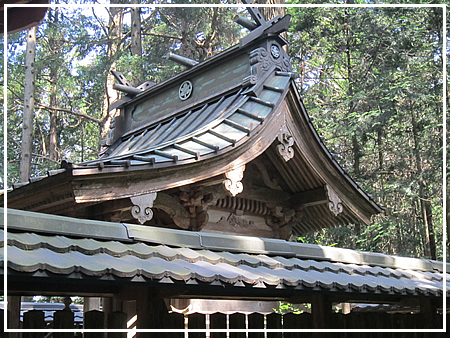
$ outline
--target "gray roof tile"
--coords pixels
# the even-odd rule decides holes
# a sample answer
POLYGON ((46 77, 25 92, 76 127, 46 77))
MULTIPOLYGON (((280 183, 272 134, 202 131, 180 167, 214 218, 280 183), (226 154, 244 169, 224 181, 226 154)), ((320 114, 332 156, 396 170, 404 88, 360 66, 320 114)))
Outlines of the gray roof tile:
MULTIPOLYGON (((409 294, 438 295, 442 294, 442 273, 432 270, 428 271, 343 263, 283 256, 208 250, 183 247, 170 247, 166 245, 152 245, 144 243, 123 243, 116 241, 100 241, 93 239, 77 239, 61 236, 46 236, 33 233, 8 233, 8 267, 18 272, 34 272, 42 270, 65 276, 77 271, 89 276, 105 277, 112 275, 121 278, 130 278, 139 279, 143 277, 164 282, 178 281, 193 284, 200 282, 216 283, 220 282, 236 286, 250 284, 257 288, 275 286, 279 288, 292 287, 332 289, 347 292, 371 292, 380 291, 398 294, 409 294)), ((447 293, 450 289, 450 279, 447 274, 447 293)))

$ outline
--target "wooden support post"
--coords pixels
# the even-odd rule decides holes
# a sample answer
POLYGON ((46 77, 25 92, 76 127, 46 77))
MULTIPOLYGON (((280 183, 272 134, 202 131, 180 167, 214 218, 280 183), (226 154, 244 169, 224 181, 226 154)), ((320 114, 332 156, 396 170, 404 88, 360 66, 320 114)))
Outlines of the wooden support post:
MULTIPOLYGON (((169 314, 166 304, 163 298, 155 292, 148 288, 143 288, 139 290, 139 296, 136 300, 137 326, 137 329, 183 329, 184 325, 183 315, 175 314, 169 314)), ((175 338, 173 337, 183 338, 184 336, 183 332, 179 333, 174 333, 167 330, 167 332, 159 332, 155 333, 149 332, 137 332, 137 338, 158 337, 168 337, 175 338)))
MULTIPOLYGON (((275 313, 273 313, 266 316, 267 325, 267 329, 280 330, 283 328, 281 318, 282 320, 282 315, 275 313)), ((280 338, 283 336, 282 332, 267 332, 267 338, 280 338)))
MULTIPOLYGON (((204 314, 195 313, 188 316, 188 329, 206 329, 206 318, 204 314)), ((202 338, 206 337, 206 332, 193 332, 189 333, 189 338, 202 338)))
POLYGON ((4 322, 4 310, 2 309, 0 309, 0 338, 6 338, 8 337, 8 333, 3 332, 4 322))
POLYGON ((420 310, 421 318, 423 322, 423 327, 424 329, 428 329, 437 328, 435 322, 437 311, 436 306, 432 304, 430 298, 421 298, 420 301, 420 310))
MULTIPOLYGON (((74 314, 72 311, 64 310, 54 311, 53 321, 53 325, 54 329, 70 329, 74 330, 75 329, 74 322, 74 314)), ((73 332, 54 332, 53 335, 54 338, 73 338, 74 334, 73 332)))
MULTIPOLYGON (((227 327, 227 321, 226 314, 220 313, 215 313, 210 315, 210 328, 213 329, 221 329, 225 331, 226 331, 227 327)), ((210 336, 212 337, 210 338, 226 338, 227 335, 226 332, 211 332, 210 336)))
MULTIPOLYGON (((7 297, 8 305, 7 303, 7 308, 9 312, 8 321, 8 329, 20 329, 20 317, 21 301, 21 297, 19 296, 9 296, 7 297)), ((19 332, 10 332, 9 334, 9 338, 19 338, 19 332)))
MULTIPOLYGON (((264 329, 264 315, 258 313, 254 313, 249 315, 248 316, 248 328, 251 329, 264 329)), ((248 334, 248 338, 264 338, 264 332, 249 332, 248 334)))
MULTIPOLYGON (((108 314, 108 321, 107 328, 110 329, 127 329, 127 315, 125 312, 115 311, 108 314)), ((108 332, 107 337, 110 338, 125 338, 127 337, 127 333, 125 332, 108 332)))
MULTIPOLYGON (((90 310, 92 311, 84 312, 84 328, 89 329, 104 329, 105 327, 105 313, 97 310, 90 310)), ((104 332, 88 332, 84 333, 84 338, 104 338, 104 332)))
MULTIPOLYGON (((25 312, 23 315, 23 329, 45 329, 46 324, 45 326, 44 312, 39 310, 32 310, 25 312)), ((23 338, 43 338, 44 336, 44 332, 24 332, 23 334, 23 338)))
MULTIPOLYGON (((229 315, 229 329, 241 329, 245 330, 246 329, 245 316, 244 314, 236 313, 229 315)), ((244 332, 230 332, 229 337, 232 338, 244 338, 246 337, 246 333, 244 332)))
POLYGON ((332 306, 331 302, 327 300, 325 296, 320 294, 314 294, 312 297, 311 306, 312 310, 313 324, 313 329, 324 329, 329 328, 332 306))

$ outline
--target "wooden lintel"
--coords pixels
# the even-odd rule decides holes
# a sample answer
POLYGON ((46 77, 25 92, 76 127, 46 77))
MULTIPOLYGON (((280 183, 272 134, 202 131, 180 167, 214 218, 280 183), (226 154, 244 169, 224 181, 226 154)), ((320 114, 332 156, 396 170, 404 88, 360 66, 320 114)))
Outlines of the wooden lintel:
POLYGON ((315 205, 328 203, 328 199, 326 191, 323 187, 316 189, 302 192, 292 195, 291 200, 291 207, 295 208, 302 207, 306 207, 315 205))
POLYGON ((291 197, 289 193, 282 190, 277 190, 254 185, 250 187, 244 186, 243 192, 239 194, 239 197, 266 203, 274 204, 282 206, 288 206, 290 205, 289 201, 291 197))
MULTIPOLYGON (((146 292, 147 287, 139 286, 125 286, 121 288, 119 293, 114 296, 117 300, 125 301, 134 300, 138 299, 144 290, 146 292)), ((158 289, 158 298, 176 298, 180 297, 188 291, 184 288, 177 287, 163 288, 163 287, 158 289)))
POLYGON ((104 215, 107 214, 111 214, 116 212, 120 212, 128 210, 130 210, 133 205, 128 197, 124 199, 106 201, 102 203, 96 204, 92 209, 92 217, 95 219, 107 220, 108 219, 104 219, 104 215))

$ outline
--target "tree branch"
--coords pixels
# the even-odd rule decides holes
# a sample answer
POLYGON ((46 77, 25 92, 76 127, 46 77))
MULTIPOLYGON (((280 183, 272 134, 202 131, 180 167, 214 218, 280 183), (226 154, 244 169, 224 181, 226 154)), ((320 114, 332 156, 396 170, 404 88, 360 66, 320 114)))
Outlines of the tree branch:
POLYGON ((91 116, 84 113, 74 111, 70 109, 64 108, 51 107, 41 104, 37 103, 39 107, 47 110, 51 110, 64 112, 78 116, 94 122, 100 124, 102 124, 103 123, 105 119, 103 117, 99 119, 91 116))

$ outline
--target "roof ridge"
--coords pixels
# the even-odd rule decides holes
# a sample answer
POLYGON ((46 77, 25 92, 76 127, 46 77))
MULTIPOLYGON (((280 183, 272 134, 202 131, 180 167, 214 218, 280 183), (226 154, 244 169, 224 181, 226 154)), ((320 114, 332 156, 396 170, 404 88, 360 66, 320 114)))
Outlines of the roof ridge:
MULTIPOLYGON (((73 237, 90 238, 104 240, 113 240, 125 242, 140 242, 195 249, 204 249, 214 251, 226 251, 234 253, 263 254, 272 256, 293 257, 304 259, 345 263, 349 264, 366 265, 398 269, 406 269, 443 272, 443 262, 417 258, 394 256, 378 253, 359 251, 344 248, 328 247, 312 244, 289 242, 284 240, 236 235, 230 235, 162 228, 129 224, 69 218, 70 217, 43 214, 19 210, 7 209, 8 221, 7 228, 23 231, 43 233, 73 237)), ((0 217, 0 228, 4 228, 4 217, 0 217)), ((450 264, 447 263, 447 271, 450 271, 450 264)), ((1 210, 0 215, 6 211, 1 210)))

